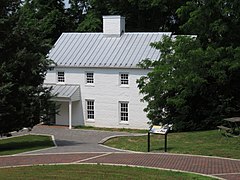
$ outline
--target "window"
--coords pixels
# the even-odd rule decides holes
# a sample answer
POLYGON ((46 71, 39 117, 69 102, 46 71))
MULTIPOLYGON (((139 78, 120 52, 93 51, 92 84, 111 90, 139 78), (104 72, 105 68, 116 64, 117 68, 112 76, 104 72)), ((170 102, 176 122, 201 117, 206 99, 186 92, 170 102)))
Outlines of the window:
POLYGON ((57 81, 60 82, 65 82, 65 75, 63 71, 61 71, 57 72, 58 77, 57 75, 57 81))
POLYGON ((86 100, 86 104, 87 108, 86 106, 87 114, 87 119, 92 119, 93 121, 94 117, 94 100, 86 100))
POLYGON ((128 120, 128 102, 120 102, 120 120, 124 122, 127 122, 128 120))
POLYGON ((120 85, 128 85, 129 83, 129 77, 128 73, 120 73, 120 85))
POLYGON ((89 84, 93 84, 94 82, 94 73, 92 72, 87 72, 86 75, 86 83, 89 84))

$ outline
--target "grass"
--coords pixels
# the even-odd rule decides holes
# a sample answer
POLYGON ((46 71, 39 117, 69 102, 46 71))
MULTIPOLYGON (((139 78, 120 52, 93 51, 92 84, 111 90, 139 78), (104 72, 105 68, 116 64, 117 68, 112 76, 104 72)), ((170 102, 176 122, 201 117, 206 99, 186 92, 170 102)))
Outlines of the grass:
POLYGON ((25 136, 21 136, 4 139, 0 140, 0 155, 10 155, 24 152, 46 148, 54 146, 51 137, 47 136, 37 135, 23 135, 25 136))
POLYGON ((107 128, 101 127, 85 126, 76 126, 73 128, 80 129, 93 130, 108 131, 122 132, 137 133, 147 133, 147 130, 136 129, 120 128, 107 128))
MULTIPOLYGON (((240 159, 240 155, 239 151, 240 147, 240 137, 228 137, 224 136, 216 130, 210 131, 189 132, 177 133, 168 133, 168 152, 173 153, 190 154, 197 155, 216 156, 223 157, 240 159)), ((147 152, 147 134, 146 136, 136 137, 119 137, 111 139, 105 143, 105 145, 121 149, 136 151, 147 152)), ((164 152, 164 135, 151 135, 151 151, 158 152, 164 152)))
POLYGON ((66 179, 70 180, 75 179, 85 179, 89 180, 93 179, 102 180, 123 180, 127 179, 136 180, 146 179, 151 180, 155 179, 162 180, 176 180, 174 179, 183 180, 190 180, 194 179, 203 180, 214 179, 209 177, 188 173, 177 172, 160 170, 144 168, 128 167, 124 166, 117 166, 95 165, 45 165, 43 166, 32 166, 26 167, 6 168, 0 169, 0 179, 16 179, 20 180, 22 179, 26 180, 31 179, 46 180, 59 179, 66 179))

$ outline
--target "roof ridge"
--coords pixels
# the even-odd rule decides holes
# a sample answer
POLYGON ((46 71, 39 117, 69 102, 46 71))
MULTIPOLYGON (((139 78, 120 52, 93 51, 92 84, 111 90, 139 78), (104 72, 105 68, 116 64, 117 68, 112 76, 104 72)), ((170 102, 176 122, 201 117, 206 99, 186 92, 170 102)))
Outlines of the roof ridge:
MULTIPOLYGON (((123 35, 126 34, 172 34, 172 32, 124 32, 123 35)), ((64 32, 61 34, 100 34, 104 35, 104 33, 102 32, 64 32)), ((108 37, 107 35, 106 37, 108 37)))

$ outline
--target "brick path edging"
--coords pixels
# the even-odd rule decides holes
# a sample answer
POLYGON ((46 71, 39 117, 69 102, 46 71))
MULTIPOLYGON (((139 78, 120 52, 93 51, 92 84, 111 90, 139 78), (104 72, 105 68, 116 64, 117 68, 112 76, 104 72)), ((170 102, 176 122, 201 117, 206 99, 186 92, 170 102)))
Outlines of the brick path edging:
POLYGON ((189 173, 203 176, 210 177, 222 180, 226 180, 223 178, 219 177, 211 175, 210 175, 199 173, 192 172, 186 171, 177 170, 173 169, 163 168, 157 167, 141 166, 136 165, 122 164, 106 163, 81 163, 79 164, 84 164, 89 165, 87 164, 100 165, 104 165, 117 166, 130 167, 145 168, 159 170, 163 170, 176 172, 189 173))
POLYGON ((96 153, 71 153, 49 154, 28 155, 8 156, 0 156, 0 167, 5 168, 3 167, 22 166, 28 165, 51 164, 73 163, 76 164, 90 163, 99 164, 107 164, 122 165, 153 168, 171 170, 183 172, 188 172, 192 173, 205 175, 220 178, 232 180, 236 180, 240 179, 240 160, 228 159, 224 158, 196 156, 182 155, 171 154, 165 153, 160 154, 148 153, 129 153, 124 152, 120 153, 108 153, 104 152, 100 153, 98 152, 96 153))

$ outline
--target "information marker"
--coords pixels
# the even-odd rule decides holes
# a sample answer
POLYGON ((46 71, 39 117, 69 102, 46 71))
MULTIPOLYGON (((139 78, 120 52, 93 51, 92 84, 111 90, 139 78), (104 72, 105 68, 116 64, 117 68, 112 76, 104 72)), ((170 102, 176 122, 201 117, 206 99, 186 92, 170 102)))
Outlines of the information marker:
POLYGON ((148 152, 150 152, 150 134, 158 134, 163 135, 165 136, 164 151, 165 152, 167 152, 167 135, 169 131, 172 127, 172 123, 171 125, 165 124, 167 125, 161 126, 154 125, 151 127, 150 128, 148 132, 148 152))

